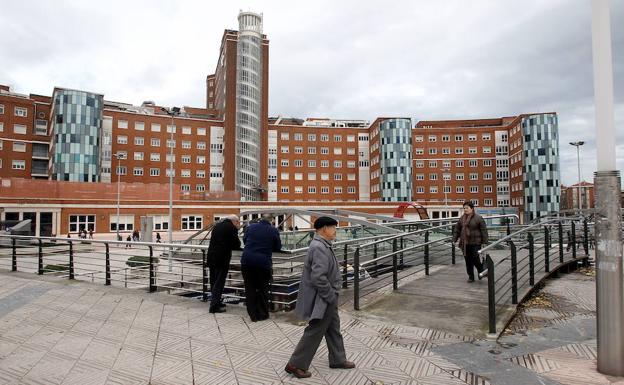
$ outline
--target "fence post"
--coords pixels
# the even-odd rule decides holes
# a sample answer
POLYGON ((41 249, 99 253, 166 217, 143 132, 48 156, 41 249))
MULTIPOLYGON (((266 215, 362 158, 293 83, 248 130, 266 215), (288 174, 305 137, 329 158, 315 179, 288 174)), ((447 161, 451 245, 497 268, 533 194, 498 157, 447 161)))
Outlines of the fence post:
POLYGON ((208 296, 207 297, 208 287, 207 264, 207 259, 206 250, 202 248, 202 301, 207 302, 208 296))
POLYGON ((355 251, 354 258, 353 268, 354 274, 354 310, 359 310, 359 261, 360 257, 359 255, 360 251, 360 247, 358 246, 355 251))
POLYGON ((534 239, 533 234, 529 232, 527 238, 528 236, 529 250, 529 282, 530 286, 534 286, 535 282, 535 256, 534 239))
POLYGON ((451 253, 452 263, 453 265, 456 264, 456 250, 455 243, 453 242, 451 242, 451 253))
POLYGON ((342 288, 347 288, 348 286, 347 274, 348 274, 347 266, 348 256, 348 245, 346 244, 344 245, 343 258, 343 279, 342 288))
POLYGON ((544 253, 545 259, 544 264, 545 262, 545 271, 547 274, 550 270, 550 263, 549 258, 550 258, 549 254, 550 248, 550 233, 547 226, 544 226, 544 253))
MULTIPOLYGON (((153 249, 152 246, 148 246, 149 250, 149 292, 153 292, 156 291, 156 281, 154 267, 153 249)), ((171 258, 171 255, 168 257, 171 258)))
POLYGON ((509 218, 506 225, 506 235, 510 235, 511 233, 509 218))
POLYGON ((571 239, 569 240, 572 244, 572 256, 575 260, 577 258, 576 236, 576 226, 574 221, 571 221, 571 239))
POLYGON ((74 279, 74 257, 73 248, 73 244, 70 240, 69 245, 69 279, 72 280, 74 279))
MULTIPOLYGON (((41 239, 38 239, 38 274, 41 275, 43 274, 43 260, 42 243, 41 239)), ((70 248, 71 246, 71 241, 70 243, 70 248)))
POLYGON ((488 315, 489 333, 496 334, 496 312, 495 289, 495 275, 494 264, 489 254, 486 254, 486 259, 488 286, 488 315))
POLYGON ((17 271, 17 262, 16 243, 16 238, 12 238, 12 271, 17 271))
POLYGON ((583 240, 584 238, 583 245, 584 249, 586 257, 587 256, 589 256, 589 235, 587 219, 585 218, 583 221, 583 240))
POLYGON ((111 285, 111 279, 110 260, 110 255, 109 244, 105 242, 105 285, 111 285))
POLYGON ((428 243, 429 239, 429 231, 425 231, 425 240, 424 253, 425 273, 427 275, 429 275, 429 247, 428 243))
POLYGON ((511 267, 512 289, 512 304, 518 304, 518 296, 517 273, 517 262, 516 247, 512 240, 510 242, 511 254, 511 267))
POLYGON ((563 241, 563 226, 561 221, 559 221, 558 223, 558 227, 559 247, 559 262, 562 264, 564 260, 563 241))
POLYGON ((400 269, 403 269, 404 267, 404 253, 403 251, 405 247, 404 246, 404 239, 402 236, 400 239, 400 249, 401 249, 399 265, 400 269))
POLYGON ((397 262, 397 240, 396 237, 393 241, 393 255, 392 259, 393 267, 393 290, 397 290, 398 288, 398 283, 397 262))
POLYGON ((377 277, 378 273, 377 275, 378 268, 377 264, 378 250, 378 245, 376 242, 373 246, 373 252, 374 268, 373 266, 374 271, 374 275, 371 276, 376 277, 377 277))

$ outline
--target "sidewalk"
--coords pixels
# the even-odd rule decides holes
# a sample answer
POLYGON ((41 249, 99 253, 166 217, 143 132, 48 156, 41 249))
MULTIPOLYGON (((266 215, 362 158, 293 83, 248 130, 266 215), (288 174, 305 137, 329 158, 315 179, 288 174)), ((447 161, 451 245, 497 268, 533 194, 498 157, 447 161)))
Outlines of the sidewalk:
POLYGON ((624 384, 624 378, 610 379, 595 372, 595 316, 592 287, 594 280, 578 273, 562 276, 544 289, 552 303, 564 304, 553 309, 529 307, 512 327, 515 334, 503 337, 498 343, 478 340, 457 334, 421 327, 397 325, 363 311, 358 313, 341 311, 342 326, 348 358, 359 366, 354 370, 328 369, 327 351, 323 342, 313 363, 311 379, 299 380, 285 373, 283 369, 304 328, 292 320, 291 314, 272 314, 271 320, 252 324, 241 306, 229 306, 227 314, 209 314, 205 303, 164 294, 112 288, 83 282, 72 282, 22 273, 0 272, 0 384, 332 384, 484 385, 489 384, 624 384))

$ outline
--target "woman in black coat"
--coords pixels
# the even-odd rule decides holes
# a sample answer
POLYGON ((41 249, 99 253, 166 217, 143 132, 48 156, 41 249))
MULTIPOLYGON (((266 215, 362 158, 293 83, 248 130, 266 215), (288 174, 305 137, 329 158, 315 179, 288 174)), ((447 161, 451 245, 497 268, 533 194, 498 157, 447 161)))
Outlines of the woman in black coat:
POLYGON ((465 258, 468 277, 468 282, 474 282, 474 268, 476 267, 478 273, 483 272, 483 266, 479 256, 478 251, 482 246, 488 242, 488 233, 486 224, 483 218, 474 211, 474 203, 467 201, 463 203, 464 215, 458 221, 453 230, 453 242, 459 241, 459 246, 462 250, 465 258))
POLYGON ((209 269, 209 275, 211 290, 211 302, 209 310, 212 314, 226 311, 221 299, 232 256, 232 250, 240 250, 241 243, 238 234, 240 226, 239 217, 232 215, 218 222, 213 226, 207 256, 207 261, 209 269))

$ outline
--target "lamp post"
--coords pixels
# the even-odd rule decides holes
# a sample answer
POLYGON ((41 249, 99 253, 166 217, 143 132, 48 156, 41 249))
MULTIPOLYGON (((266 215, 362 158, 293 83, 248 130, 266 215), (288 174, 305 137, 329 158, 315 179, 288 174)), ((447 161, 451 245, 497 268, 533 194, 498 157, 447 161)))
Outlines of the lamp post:
POLYGON ((578 179, 577 194, 578 200, 578 204, 579 212, 581 211, 582 207, 581 186, 580 162, 580 146, 584 145, 585 141, 579 141, 575 142, 570 142, 570 145, 575 146, 577 151, 577 159, 578 179))
POLYGON ((117 166, 116 170, 117 174, 117 202, 116 213, 117 211, 116 220, 116 237, 117 241, 120 241, 119 228, 120 206, 120 162, 122 158, 121 153, 117 152, 112 155, 117 159, 117 166))
MULTIPOLYGON (((175 128, 174 117, 180 115, 180 107, 172 107, 168 109, 161 107, 161 110, 171 117, 170 142, 170 146, 169 173, 169 212, 168 235, 168 240, 171 245, 172 242, 173 212, 173 161, 174 133, 175 128)), ((170 247, 169 253, 168 264, 168 269, 170 273, 172 270, 172 253, 173 251, 170 247)))

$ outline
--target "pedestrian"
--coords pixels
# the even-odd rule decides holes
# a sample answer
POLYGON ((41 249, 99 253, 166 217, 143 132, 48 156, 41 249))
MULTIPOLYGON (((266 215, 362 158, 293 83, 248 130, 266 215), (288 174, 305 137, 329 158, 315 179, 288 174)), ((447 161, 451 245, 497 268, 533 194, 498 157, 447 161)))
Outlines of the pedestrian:
POLYGON ((92 228, 90 228, 89 231, 89 239, 93 239, 93 233, 94 233, 92 228))
POLYGON ((134 230, 132 234, 132 239, 134 242, 138 242, 140 239, 139 231, 138 230, 134 230))
POLYGON ((67 238, 71 238, 71 236, 69 232, 67 235, 67 238))
POLYGON ((233 250, 239 250, 241 245, 238 233, 240 226, 239 218, 235 215, 230 215, 215 224, 212 229, 207 257, 207 261, 209 269, 209 274, 211 293, 211 301, 209 309, 210 313, 218 313, 225 312, 225 305, 222 301, 222 296, 233 250))
POLYGON ((156 243, 161 243, 161 237, 159 233, 160 232, 156 232, 156 243))
POLYGON ((131 248, 131 243, 132 239, 131 235, 128 235, 126 239, 127 243, 126 244, 126 248, 131 248))
POLYGON ((272 252, 281 250, 281 239, 278 231, 272 224, 273 216, 269 214, 264 214, 259 222, 248 227, 243 239, 245 245, 241 258, 241 269, 244 281, 245 293, 246 298, 245 302, 248 314, 253 322, 265 320, 269 318, 269 288, 272 275, 272 252))
POLYGON ((350 369, 355 368, 355 363, 347 360, 342 336, 340 332, 340 321, 338 311, 338 298, 342 283, 338 261, 332 249, 332 242, 336 237, 336 227, 338 222, 332 218, 323 216, 314 221, 315 235, 310 244, 304 262, 302 277, 299 288, 295 312, 297 316, 309 322, 286 367, 285 371, 300 379, 310 377, 309 367, 323 337, 325 337, 329 355, 329 368, 335 368, 350 369))
POLYGON ((459 219, 453 229, 453 242, 457 242, 464 255, 468 277, 468 282, 474 282, 474 268, 476 267, 478 273, 483 272, 483 265, 480 259, 478 252, 482 246, 488 242, 488 233, 485 221, 480 215, 475 212, 474 205, 470 200, 463 203, 464 214, 459 219))

